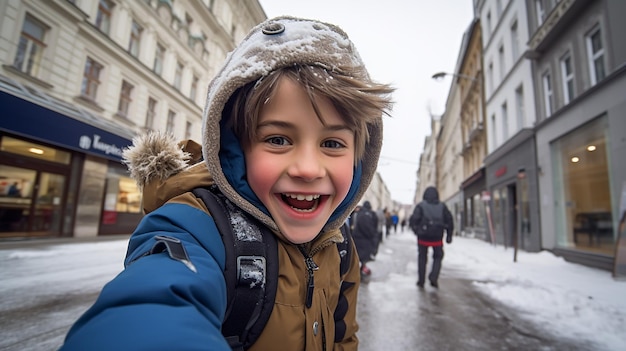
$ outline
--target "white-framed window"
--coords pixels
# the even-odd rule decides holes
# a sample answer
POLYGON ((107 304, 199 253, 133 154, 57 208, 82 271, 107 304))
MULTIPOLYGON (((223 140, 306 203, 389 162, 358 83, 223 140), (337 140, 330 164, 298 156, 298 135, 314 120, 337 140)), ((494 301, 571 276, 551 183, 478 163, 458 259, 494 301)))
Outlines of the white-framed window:
POLYGON ((170 110, 169 109, 166 124, 166 131, 171 134, 175 133, 174 132, 174 130, 176 114, 174 111, 170 110))
POLYGON ((535 8, 536 12, 537 20, 538 27, 541 26, 545 18, 545 11, 544 9, 542 0, 535 0, 535 8))
POLYGON ((562 79, 562 86, 563 92, 564 104, 568 104, 575 96, 574 87, 574 73, 572 65, 572 58, 569 52, 560 60, 561 73, 562 79))
POLYGON ((96 26, 99 30, 108 35, 110 31, 111 21, 111 16, 114 5, 111 0, 99 0, 98 8, 95 23, 96 26))
POLYGON ((509 130, 507 129, 509 128, 508 121, 508 110, 507 103, 505 102, 501 105, 501 109, 502 129, 502 136, 503 136, 502 140, 505 141, 508 139, 509 130))
POLYGON ((174 79, 174 87, 178 90, 180 91, 181 87, 182 76, 183 68, 183 64, 178 61, 176 64, 176 67, 174 79))
POLYGON ((198 77, 194 75, 192 78, 190 93, 190 99, 194 101, 195 102, 197 94, 198 86, 199 82, 199 78, 198 77))
POLYGON ((46 47, 44 40, 48 27, 41 22, 30 15, 28 13, 24 19, 21 33, 15 58, 14 57, 13 67, 22 72, 31 76, 36 77, 38 74, 42 62, 43 52, 46 47))
POLYGON ((544 109, 546 117, 550 117, 553 111, 552 100, 553 91, 552 90, 551 76, 549 71, 542 76, 543 93, 544 101, 544 109))
POLYGON ((143 29, 134 19, 132 22, 128 50, 131 55, 138 58, 141 39, 143 29))
POLYGON ((523 85, 520 85, 515 91, 516 114, 517 129, 520 130, 524 128, 525 113, 524 100, 524 96, 523 85))
POLYGON ((486 16, 486 37, 489 38, 491 34, 492 24, 491 12, 488 12, 486 16))
POLYGON ((586 37, 587 51, 589 62, 591 85, 594 85, 606 77, 606 73, 604 59, 604 47, 600 27, 596 26, 586 37))
POLYGON ((498 147, 497 128, 496 117, 494 113, 491 117, 491 124, 492 128, 491 128, 493 144, 494 144, 494 147, 498 147))
POLYGON ((128 114, 132 100, 132 93, 134 86, 125 80, 123 80, 121 89, 120 94, 118 106, 118 110, 117 115, 124 117, 128 117, 128 114))
POLYGON ((148 101, 145 123, 145 128, 152 129, 154 128, 154 122, 156 114, 156 112, 157 100, 149 96, 148 101))
POLYGON ((512 62, 516 62, 519 57, 520 53, 518 22, 516 18, 511 25, 510 29, 511 39, 511 46, 512 62))
POLYGON ((490 93, 494 93, 492 92, 495 91, 494 78, 493 66, 493 62, 489 62, 487 74, 488 74, 488 90, 490 93))
POLYGON ((84 72, 81 87, 81 96, 89 99, 90 100, 95 101, 97 96, 97 91, 100 84, 100 74, 103 69, 102 65, 90 57, 87 57, 84 69, 84 72))
POLYGON ((188 121, 186 122, 185 135, 185 139, 191 139, 192 134, 192 130, 193 126, 192 122, 188 121))
POLYGON ((504 48, 504 44, 501 44, 498 49, 499 72, 500 74, 500 81, 503 81, 505 77, 506 73, 505 60, 504 48))
POLYGON ((160 76, 162 74, 165 51, 165 48, 159 43, 156 44, 156 45, 154 61, 153 66, 153 70, 156 74, 160 76))

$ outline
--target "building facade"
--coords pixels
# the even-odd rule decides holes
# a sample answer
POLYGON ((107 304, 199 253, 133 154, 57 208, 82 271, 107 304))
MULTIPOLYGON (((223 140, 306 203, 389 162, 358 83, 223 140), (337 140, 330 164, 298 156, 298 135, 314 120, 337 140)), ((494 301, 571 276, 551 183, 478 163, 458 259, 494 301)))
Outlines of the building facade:
POLYGON ((626 23, 622 17, 626 12, 626 2, 606 0, 528 1, 530 37, 528 57, 533 64, 534 87, 537 92, 537 110, 538 122, 536 128, 538 183, 541 196, 540 200, 542 237, 542 247, 555 251, 567 259, 610 270, 614 267, 620 228, 625 210, 621 204, 626 198, 626 164, 623 160, 626 148, 626 43, 620 37, 626 30, 626 23))
POLYGON ((460 229, 463 235, 480 238, 486 240, 491 240, 486 209, 487 198, 485 169, 483 161, 487 154, 487 145, 483 87, 484 85, 481 29, 479 18, 475 18, 464 35, 462 50, 458 67, 458 76, 456 80, 460 90, 461 100, 461 123, 463 170, 463 180, 460 187, 463 193, 464 205, 460 229))
POLYGON ((475 9, 481 24, 483 60, 485 71, 484 81, 487 149, 487 155, 484 159, 486 186, 490 203, 488 214, 488 220, 495 243, 531 251, 539 251, 541 247, 541 239, 537 177, 534 126, 536 121, 534 89, 531 64, 524 56, 529 39, 527 7, 525 1, 489 0, 475 0, 475 9))
POLYGON ((134 135, 144 130, 163 130, 182 140, 188 138, 200 140, 201 116, 208 84, 225 57, 254 25, 267 18, 258 1, 202 0, 198 1, 150 0, 135 1, 129 0, 9 0, 0 2, 0 26, 17 30, 0 32, 0 98, 4 107, 0 121, 0 238, 28 237, 83 236, 130 233, 142 216, 141 195, 121 161, 122 150, 131 144, 134 135))

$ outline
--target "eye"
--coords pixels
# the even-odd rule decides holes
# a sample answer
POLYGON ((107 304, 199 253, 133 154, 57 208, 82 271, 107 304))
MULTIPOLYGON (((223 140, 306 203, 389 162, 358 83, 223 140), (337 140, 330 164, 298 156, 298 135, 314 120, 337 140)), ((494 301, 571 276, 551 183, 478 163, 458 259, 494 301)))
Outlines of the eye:
POLYGON ((324 147, 331 148, 344 148, 345 146, 344 144, 336 140, 327 140, 322 143, 323 148, 324 147))
POLYGON ((277 136, 273 136, 268 138, 267 139, 266 137, 265 142, 270 144, 273 145, 281 146, 288 145, 289 143, 287 139, 283 137, 277 136))

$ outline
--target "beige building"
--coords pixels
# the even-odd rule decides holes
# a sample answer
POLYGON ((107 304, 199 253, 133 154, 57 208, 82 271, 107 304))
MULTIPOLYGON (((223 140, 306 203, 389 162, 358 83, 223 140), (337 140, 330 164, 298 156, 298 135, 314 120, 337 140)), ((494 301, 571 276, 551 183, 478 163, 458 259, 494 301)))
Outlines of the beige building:
POLYGON ((460 62, 457 82, 459 86, 461 98, 461 123, 463 166, 463 180, 460 187, 463 194, 464 203, 462 210, 460 229, 467 235, 485 238, 489 235, 485 207, 485 200, 489 198, 486 192, 486 182, 485 169, 483 161, 487 154, 487 143, 483 88, 484 84, 481 29, 479 18, 475 18, 465 33, 460 62))
POLYGON ((146 0, 6 0, 0 2, 0 95, 3 108, 0 126, 0 237, 59 236, 93 236, 106 234, 129 233, 141 218, 141 197, 121 161, 121 153, 137 132, 148 129, 168 131, 179 139, 187 138, 200 139, 201 117, 208 84, 227 55, 254 25, 264 20, 266 16, 258 1, 198 0, 194 1, 146 0), (15 184, 20 196, 8 197, 8 189, 15 184))

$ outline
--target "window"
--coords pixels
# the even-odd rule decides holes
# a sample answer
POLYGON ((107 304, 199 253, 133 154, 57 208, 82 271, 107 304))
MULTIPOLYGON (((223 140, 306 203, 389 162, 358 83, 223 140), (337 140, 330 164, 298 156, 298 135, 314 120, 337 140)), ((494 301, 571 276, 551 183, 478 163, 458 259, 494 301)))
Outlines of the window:
POLYGON ((90 57, 87 57, 84 70, 84 74, 81 87, 81 96, 89 99, 95 102, 97 95, 97 91, 100 84, 100 80, 99 79, 103 66, 94 60, 90 57))
POLYGON ((190 96, 189 96, 191 100, 195 101, 197 93, 198 85, 199 80, 197 76, 194 75, 192 79, 191 89, 190 92, 190 96))
POLYGON ((553 110, 552 103, 552 96, 553 92, 552 91, 551 78, 549 73, 545 73, 542 78, 543 89, 544 95, 544 103, 545 113, 546 117, 548 117, 552 114, 553 110))
POLYGON ((26 15, 18 45, 17 52, 14 61, 13 66, 20 71, 32 76, 37 76, 41 63, 44 50, 46 46, 44 43, 44 37, 48 28, 42 23, 29 15, 26 15))
POLYGON ((178 90, 182 89, 181 88, 182 73, 183 69, 183 65, 179 62, 177 62, 176 67, 175 75, 174 80, 174 87, 178 90))
POLYGON ((140 44, 141 36, 143 29, 134 19, 132 23, 132 24, 128 50, 133 57, 138 57, 139 53, 139 48, 140 44))
POLYGON ((169 109, 166 126, 166 131, 173 134, 174 130, 174 125, 176 114, 174 111, 170 110, 169 109))
POLYGON ((153 66, 153 70, 156 74, 160 76, 162 73, 164 58, 165 52, 165 48, 159 43, 157 43, 156 46, 154 62, 153 66))
POLYGON ((111 21, 111 11, 114 5, 110 0, 100 0, 99 2, 97 15, 96 16, 96 22, 95 24, 98 29, 104 33, 109 34, 111 21))
POLYGON ((124 80, 122 83, 122 87, 120 93, 118 108, 118 115, 125 117, 129 116, 128 115, 129 107, 132 101, 131 97, 132 91, 134 87, 131 84, 124 80))
POLYGON ((560 64, 561 66, 562 81, 563 87, 563 96, 565 104, 569 103, 574 97, 574 73, 572 67, 571 56, 568 52, 561 60, 560 64))
POLYGON ((503 136, 502 140, 505 141, 508 139, 508 135, 509 131, 508 130, 508 109, 506 101, 501 107, 501 111, 502 115, 501 120, 502 118, 502 136, 503 136))
POLYGON ((157 101, 151 97, 148 99, 148 103, 145 122, 145 128, 152 129, 154 128, 154 121, 156 113, 156 109, 157 101))
POLYGON ((192 128, 193 126, 191 122, 189 121, 187 121, 186 124, 185 135, 185 139, 191 139, 192 133, 192 128))
POLYGON ((491 33, 492 23, 491 17, 491 13, 489 11, 486 16, 486 37, 490 37, 491 33))
POLYGON ((605 72, 604 57, 604 49, 601 35, 601 31, 599 27, 596 27, 587 37, 587 49, 589 61, 590 74, 591 80, 591 84, 594 85, 598 82, 605 78, 606 74, 605 72))
POLYGON ((542 25, 544 19, 545 13, 543 5, 542 0, 535 0, 535 7, 537 19, 537 23, 538 27, 542 25))
POLYGON ((493 62, 490 62, 488 66, 488 80, 489 86, 488 86, 490 93, 494 93, 492 92, 495 91, 494 79, 493 76, 494 76, 493 69, 493 62))
POLYGON ((520 53, 519 44, 519 40, 518 23, 516 19, 511 26, 511 47, 513 62, 516 62, 519 57, 520 53))
POLYGON ((501 81, 504 80, 505 74, 506 76, 505 66, 504 47, 504 46, 505 45, 501 44, 498 50, 499 69, 500 71, 500 79, 501 81))
POLYGON ((496 119, 495 114, 491 116, 491 123, 492 129, 491 127, 493 144, 496 148, 498 146, 497 129, 496 119))
POLYGON ((516 108, 516 114, 517 126, 518 130, 520 130, 524 128, 525 113, 524 102, 524 97, 523 86, 521 85, 515 90, 516 108))

